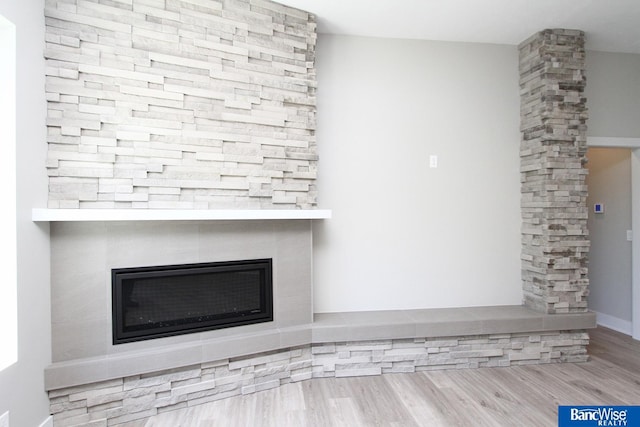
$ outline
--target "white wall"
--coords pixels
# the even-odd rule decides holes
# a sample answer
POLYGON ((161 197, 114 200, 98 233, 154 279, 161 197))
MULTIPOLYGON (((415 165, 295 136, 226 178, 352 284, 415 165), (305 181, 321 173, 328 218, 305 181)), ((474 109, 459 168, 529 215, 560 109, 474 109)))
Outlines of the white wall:
POLYGON ((631 326, 631 242, 626 240, 626 230, 631 229, 631 149, 590 148, 588 152, 589 164, 588 162, 589 173, 587 180, 589 190, 588 205, 590 209, 588 224, 591 241, 589 272, 590 285, 589 308, 602 315, 599 323, 630 334, 631 326), (604 214, 594 214, 593 209, 594 203, 604 203, 605 209, 604 214))
POLYGON ((319 206, 333 209, 333 219, 315 224, 314 301, 316 312, 517 304, 522 302, 520 271, 520 217, 518 52, 515 46, 471 44, 365 38, 320 34, 317 51, 318 95, 319 206), (438 169, 429 169, 429 155, 438 155, 438 169))
POLYGON ((0 101, 0 141, 6 141, 2 148, 3 155, 0 159, 0 190, 5 197, 6 207, 0 227, 0 233, 3 237, 0 243, 2 255, 0 259, 0 269, 3 273, 3 280, 0 284, 0 340, 2 347, 0 354, 0 371, 17 361, 17 289, 16 218, 15 214, 16 182, 16 174, 15 159, 16 155, 15 132, 16 116, 15 111, 16 47, 15 26, 0 15, 0 56, 2 60, 0 64, 0 101))
POLYGON ((640 137, 640 55, 589 51, 586 55, 586 70, 587 82, 585 90, 589 111, 588 127, 587 132, 588 136, 607 137, 640 137))
MULTIPOLYGON (((626 226, 635 230, 636 239, 631 243, 632 269, 632 276, 625 286, 619 285, 611 287, 610 283, 614 281, 619 283, 619 274, 610 278, 607 273, 610 269, 614 269, 620 263, 619 257, 599 246, 613 244, 601 239, 604 230, 591 219, 590 230, 592 240, 589 270, 591 294, 589 298, 589 308, 596 311, 607 310, 602 312, 605 316, 599 316, 599 323, 632 334, 636 338, 640 338, 640 249, 640 241, 637 237, 640 232, 640 179, 640 164, 638 160, 640 156, 637 140, 640 136, 640 55, 589 51, 586 56, 587 78, 586 94, 589 111, 588 136, 592 137, 590 144, 605 144, 612 147, 620 142, 617 138, 627 138, 623 145, 635 148, 630 158, 630 168, 625 173, 631 187, 630 194, 624 196, 631 205, 631 224, 626 226), (626 313, 627 308, 631 310, 632 329, 626 313), (624 298, 633 298, 635 309, 624 298), (606 295, 608 304, 602 299, 607 291, 611 295, 606 295), (594 142, 596 136, 598 141, 594 142)), ((620 192, 615 181, 607 181, 609 174, 597 176, 598 186, 614 190, 614 195, 620 192)), ((590 163, 600 161, 590 155, 590 163)), ((591 181, 590 177, 590 193, 594 196, 591 181)))
POLYGON ((44 63, 43 55, 44 43, 44 0, 0 0, 0 14, 16 25, 17 53, 17 83, 16 87, 17 105, 16 142, 2 141, 17 144, 17 207, 18 341, 18 362, 0 372, 0 414, 9 410, 11 427, 26 427, 37 426, 48 417, 48 402, 44 388, 44 369, 50 362, 51 342, 50 333, 49 249, 48 228, 35 225, 31 220, 31 207, 46 207, 47 181, 44 163, 46 152, 45 128, 44 63))

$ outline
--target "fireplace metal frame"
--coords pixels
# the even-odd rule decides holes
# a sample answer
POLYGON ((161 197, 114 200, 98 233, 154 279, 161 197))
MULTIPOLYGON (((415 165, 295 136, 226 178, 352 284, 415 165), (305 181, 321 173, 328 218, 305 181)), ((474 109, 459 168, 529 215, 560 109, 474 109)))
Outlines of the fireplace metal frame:
POLYGON ((177 335, 273 321, 273 281, 272 258, 260 259, 173 265, 124 268, 112 268, 112 319, 113 345, 177 335), (140 330, 127 330, 125 323, 125 313, 123 287, 124 281, 157 277, 178 276, 185 276, 210 273, 256 271, 260 271, 260 312, 235 312, 235 317, 227 314, 205 320, 183 324, 178 322, 164 326, 151 327, 140 330))

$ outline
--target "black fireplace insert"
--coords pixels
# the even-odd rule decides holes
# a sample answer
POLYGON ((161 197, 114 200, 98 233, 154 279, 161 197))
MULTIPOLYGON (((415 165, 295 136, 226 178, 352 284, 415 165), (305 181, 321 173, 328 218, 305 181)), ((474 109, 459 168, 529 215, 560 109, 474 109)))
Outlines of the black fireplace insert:
POLYGON ((250 260, 112 269, 113 344, 117 344, 175 335, 273 321, 272 259, 256 259, 250 260))

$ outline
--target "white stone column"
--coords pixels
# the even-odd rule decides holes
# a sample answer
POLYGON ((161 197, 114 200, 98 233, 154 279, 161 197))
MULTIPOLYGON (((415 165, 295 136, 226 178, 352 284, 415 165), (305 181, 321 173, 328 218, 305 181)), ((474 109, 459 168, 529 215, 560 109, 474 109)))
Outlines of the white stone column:
POLYGON ((587 225, 586 148, 586 99, 583 94, 585 85, 585 64, 584 35, 581 31, 556 29, 542 31, 520 44, 521 128, 522 135, 521 146, 522 275, 525 304, 535 310, 551 314, 587 311, 588 280, 587 275, 587 261, 589 246, 587 225))

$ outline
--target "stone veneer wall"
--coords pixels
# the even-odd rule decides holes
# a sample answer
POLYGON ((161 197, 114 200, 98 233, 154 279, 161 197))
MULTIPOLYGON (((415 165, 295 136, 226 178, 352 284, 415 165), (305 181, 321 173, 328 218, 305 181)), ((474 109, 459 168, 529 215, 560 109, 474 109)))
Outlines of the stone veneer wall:
POLYGON ((265 0, 46 0, 46 58, 47 62, 48 138, 49 208, 169 208, 192 209, 227 208, 308 208, 316 205, 315 78, 314 60, 316 37, 315 16, 265 0))
POLYGON ((538 333, 525 333, 351 342, 316 344, 238 358, 224 360, 144 375, 140 375, 49 391, 50 407, 56 427, 85 426, 108 426, 149 417, 157 414, 226 398, 274 388, 287 383, 326 377, 341 377, 415 372, 440 369, 454 369, 509 366, 563 362, 582 362, 587 360, 586 347, 589 341, 588 334, 582 331, 557 331, 538 333))
POLYGON ((583 94, 585 86, 585 62, 584 35, 581 31, 557 29, 540 31, 520 45, 521 126, 522 236, 522 273, 525 304, 533 309, 550 314, 587 311, 588 280, 587 275, 587 262, 589 246, 587 225, 586 146, 586 122, 587 116, 586 99, 583 94))

